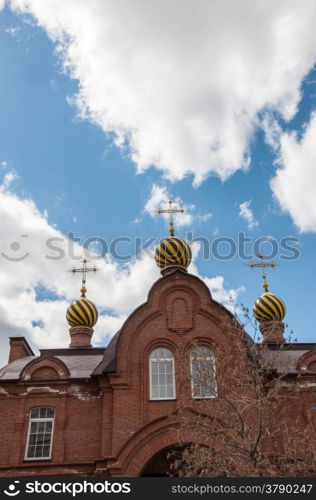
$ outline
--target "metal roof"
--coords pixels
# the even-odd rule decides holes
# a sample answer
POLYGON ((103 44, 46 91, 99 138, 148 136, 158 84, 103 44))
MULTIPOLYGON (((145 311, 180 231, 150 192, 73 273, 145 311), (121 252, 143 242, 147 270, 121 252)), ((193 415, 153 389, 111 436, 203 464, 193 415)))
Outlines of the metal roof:
MULTIPOLYGON (((68 349, 71 353, 68 352, 66 355, 54 355, 46 349, 45 354, 50 354, 64 363, 67 367, 70 373, 69 379, 89 378, 94 370, 100 363, 102 361, 104 349, 100 349, 92 354, 81 353, 79 348, 75 354, 73 350, 68 349)), ((28 363, 36 359, 40 360, 40 356, 26 356, 28 357, 21 358, 10 363, 0 370, 0 381, 17 380, 20 378, 21 373, 28 363)), ((62 351, 67 352, 67 348, 62 351)))

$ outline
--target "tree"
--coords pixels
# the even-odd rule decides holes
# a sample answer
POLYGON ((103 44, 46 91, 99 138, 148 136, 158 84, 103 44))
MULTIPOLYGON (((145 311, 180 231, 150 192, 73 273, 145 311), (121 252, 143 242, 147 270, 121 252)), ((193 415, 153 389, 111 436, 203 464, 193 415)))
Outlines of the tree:
MULTIPOLYGON (((237 318, 233 318, 225 326, 227 340, 224 347, 216 349, 215 363, 210 357, 210 348, 192 345, 191 354, 191 371, 188 375, 186 359, 180 369, 182 384, 192 387, 193 394, 196 398, 194 405, 188 400, 183 400, 180 414, 179 441, 183 451, 174 456, 172 470, 181 476, 229 476, 233 477, 270 476, 285 476, 316 475, 315 433, 310 415, 303 411, 299 385, 289 376, 289 365, 290 359, 286 351, 286 344, 278 344, 272 352, 265 343, 258 344, 247 334, 237 318)), ((249 312, 245 311, 249 320, 249 312)))

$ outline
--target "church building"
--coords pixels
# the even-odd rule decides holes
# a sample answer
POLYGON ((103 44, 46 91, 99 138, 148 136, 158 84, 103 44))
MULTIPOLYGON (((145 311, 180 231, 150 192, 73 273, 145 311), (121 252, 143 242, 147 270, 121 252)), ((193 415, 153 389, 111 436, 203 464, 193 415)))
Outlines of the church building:
MULTIPOLYGON (((231 312, 213 299, 209 289, 201 279, 187 271, 191 258, 191 249, 185 241, 175 236, 171 226, 170 236, 161 242, 154 256, 162 275, 149 289, 147 301, 139 306, 128 318, 106 347, 93 347, 93 328, 98 318, 97 308, 88 298, 84 279, 80 298, 68 307, 66 316, 69 327, 70 344, 68 348, 41 349, 38 355, 33 352, 26 338, 19 336, 11 336, 8 364, 0 369, 0 476, 67 476, 114 477, 162 476, 168 475, 168 451, 179 447, 178 429, 183 412, 195 419, 202 411, 212 413, 225 390, 223 379, 216 378, 224 357, 231 347, 227 330, 237 321, 231 312), (202 386, 196 374, 202 363, 207 375, 208 386, 202 386), (185 373, 190 379, 190 383, 183 383, 185 373)), ((282 300, 268 290, 268 285, 264 281, 264 292, 254 305, 254 315, 259 324, 263 342, 255 344, 266 356, 277 351, 280 345, 286 346, 286 355, 289 362, 285 379, 290 392, 299 386, 299 398, 291 410, 303 424, 316 415, 316 344, 308 343, 286 344, 284 337, 284 324, 285 306, 282 300)), ((242 367, 241 353, 237 349, 232 362, 235 368, 242 367)), ((239 330, 251 342, 255 343, 239 326, 239 330)), ((229 384, 229 369, 225 383, 229 384)))

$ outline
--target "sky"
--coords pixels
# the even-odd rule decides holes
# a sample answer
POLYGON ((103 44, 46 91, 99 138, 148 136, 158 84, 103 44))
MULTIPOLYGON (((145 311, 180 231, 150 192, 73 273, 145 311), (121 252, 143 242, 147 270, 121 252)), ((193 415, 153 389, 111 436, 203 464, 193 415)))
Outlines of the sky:
POLYGON ((67 272, 85 256, 100 270, 87 280, 88 296, 101 312, 93 338, 94 345, 106 345, 131 311, 145 301, 150 288, 160 275, 152 256, 157 243, 168 234, 168 220, 154 213, 165 200, 172 199, 189 211, 175 217, 176 235, 190 240, 194 258, 188 271, 203 278, 215 299, 239 313, 242 322, 242 305, 250 309, 262 290, 260 273, 246 266, 260 252, 279 265, 268 273, 269 288, 287 303, 286 334, 300 342, 315 342, 316 318, 314 314, 315 284, 316 184, 316 32, 314 28, 316 0, 255 0, 129 0, 10 0, 0 2, 0 365, 7 363, 9 335, 23 334, 36 352, 38 348, 67 346, 70 340, 65 315, 68 305, 80 295, 80 279, 67 272))

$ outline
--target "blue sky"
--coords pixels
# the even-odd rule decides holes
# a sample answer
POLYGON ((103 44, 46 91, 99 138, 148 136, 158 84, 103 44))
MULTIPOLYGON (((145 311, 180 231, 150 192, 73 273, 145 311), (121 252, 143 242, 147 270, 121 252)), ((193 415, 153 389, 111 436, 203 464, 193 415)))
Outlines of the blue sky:
MULTIPOLYGON (((316 201, 315 148, 312 143, 316 97, 316 38, 311 21, 316 9, 316 1, 307 2, 303 13, 299 1, 281 1, 278 8, 268 1, 253 7, 249 1, 240 1, 241 13, 224 13, 216 2, 198 2, 196 19, 189 21, 194 2, 188 1, 178 20, 186 36, 171 22, 177 18, 178 1, 171 7, 165 2, 153 2, 153 12, 147 11, 144 0, 135 2, 133 13, 123 13, 124 3, 69 1, 63 12, 61 1, 15 0, 0 10, 0 115, 1 253, 14 257, 27 250, 31 255, 21 262, 12 262, 1 255, 0 282, 5 298, 0 301, 1 321, 0 339, 6 356, 7 337, 13 333, 25 334, 35 348, 68 344, 68 328, 63 315, 67 304, 78 295, 80 285, 65 272, 75 263, 68 254, 58 261, 46 258, 45 241, 50 237, 65 238, 61 245, 65 250, 70 232, 77 238, 77 255, 83 254, 81 246, 87 238, 102 237, 108 242, 119 237, 130 238, 130 243, 121 244, 121 250, 132 254, 131 261, 122 262, 109 255, 95 260, 100 269, 99 275, 88 282, 89 296, 103 312, 95 337, 95 343, 106 343, 129 312, 143 300, 158 273, 151 258, 141 257, 135 261, 135 238, 163 238, 167 233, 167 222, 151 214, 156 202, 171 196, 190 208, 189 217, 176 219, 177 235, 185 237, 188 232, 213 242, 224 236, 238 242, 238 232, 252 239, 245 249, 250 256, 254 252, 253 242, 260 237, 274 238, 278 243, 285 237, 297 238, 298 258, 286 260, 276 256, 277 269, 269 274, 270 289, 282 298, 287 306, 286 321, 300 342, 315 342, 316 319, 313 313, 315 261, 316 201), (220 25, 209 31, 198 28, 206 9, 209 23, 216 9, 220 25), (244 34, 245 14, 250 24, 260 18, 262 22, 254 42, 252 30, 244 34), (233 51, 229 39, 231 22, 237 47, 233 51), (20 250, 10 249, 11 242, 20 242, 20 250), (155 23, 159 17, 164 19, 160 32, 155 23), (293 37, 300 37, 298 47, 292 48, 293 37), (165 21, 167 12, 171 23, 165 21)), ((215 298, 228 304, 230 295, 250 308, 261 291, 261 277, 237 254, 230 259, 203 258, 201 248, 191 270, 206 280, 215 298)), ((268 254, 272 244, 266 243, 260 249, 268 254)))

